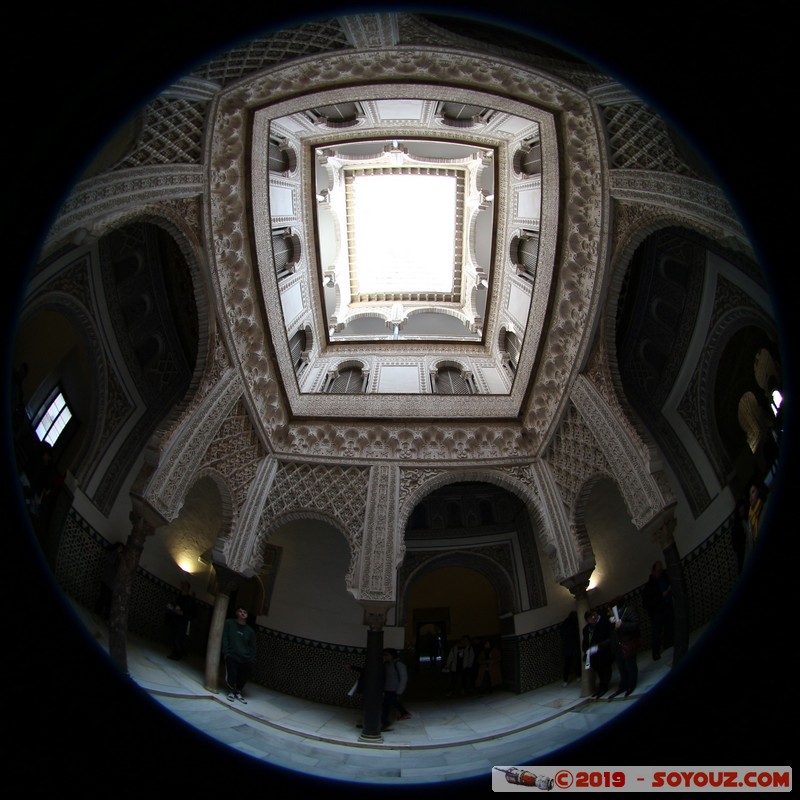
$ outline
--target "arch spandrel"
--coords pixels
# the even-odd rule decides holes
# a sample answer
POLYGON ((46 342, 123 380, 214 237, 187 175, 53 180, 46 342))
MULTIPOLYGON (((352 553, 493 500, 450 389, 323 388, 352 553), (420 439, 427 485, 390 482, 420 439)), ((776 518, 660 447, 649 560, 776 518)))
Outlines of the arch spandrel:
POLYGON ((369 483, 369 468, 354 466, 346 468, 334 465, 276 461, 274 469, 254 534, 247 548, 249 555, 240 557, 255 567, 265 545, 278 526, 295 519, 312 518, 326 522, 343 533, 350 549, 350 563, 346 580, 347 589, 353 593, 359 585, 357 574, 362 545, 369 483))

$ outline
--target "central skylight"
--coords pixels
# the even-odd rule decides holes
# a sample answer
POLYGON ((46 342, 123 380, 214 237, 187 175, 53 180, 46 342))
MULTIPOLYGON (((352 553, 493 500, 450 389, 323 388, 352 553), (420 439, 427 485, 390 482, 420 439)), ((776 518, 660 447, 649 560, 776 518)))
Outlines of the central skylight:
POLYGON ((453 292, 454 281, 456 198, 456 178, 448 176, 401 173, 384 175, 364 174, 354 176, 352 197, 347 200, 354 203, 353 211, 355 254, 358 265, 358 294, 410 292, 453 292))
MULTIPOLYGON (((265 283, 278 291, 263 295, 284 386, 295 414, 357 417, 378 412, 404 416, 486 415, 487 406, 465 402, 465 395, 493 395, 491 414, 516 417, 534 358, 521 358, 532 314, 541 315, 551 280, 551 237, 540 243, 543 122, 552 137, 552 119, 540 109, 514 103, 514 113, 484 105, 488 96, 463 93, 458 108, 468 105, 480 112, 465 120, 456 114, 454 104, 437 99, 438 87, 378 86, 353 100, 351 90, 328 91, 307 109, 295 101, 267 105, 254 116, 253 140, 269 144, 253 152, 253 186, 269 184, 268 206, 256 205, 260 268, 265 283), (348 101, 348 118, 333 112, 348 101)), ((538 340, 536 327, 526 353, 535 353, 538 340)), ((557 186, 553 160, 549 182, 557 186)))

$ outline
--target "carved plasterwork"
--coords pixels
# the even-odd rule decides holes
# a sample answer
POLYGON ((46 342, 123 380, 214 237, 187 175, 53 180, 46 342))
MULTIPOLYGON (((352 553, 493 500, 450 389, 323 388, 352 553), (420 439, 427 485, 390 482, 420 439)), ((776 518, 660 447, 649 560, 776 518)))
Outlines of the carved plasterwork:
POLYGON ((615 200, 643 206, 654 206, 668 211, 672 219, 671 224, 682 224, 705 233, 710 238, 753 255, 744 230, 733 209, 720 188, 704 181, 680 175, 640 170, 617 169, 610 171, 611 193, 615 200))
POLYGON ((635 526, 641 528, 662 510, 667 505, 674 501, 674 497, 664 497, 658 485, 650 474, 647 451, 631 427, 620 424, 621 413, 618 404, 610 405, 586 376, 580 376, 573 386, 572 400, 603 454, 606 469, 619 486, 635 526))
POLYGON ((261 568, 263 560, 262 549, 257 547, 259 524, 279 466, 275 457, 265 457, 258 462, 244 502, 235 521, 235 528, 228 536, 218 539, 214 548, 214 564, 221 563, 240 573, 257 572, 261 568))
POLYGON ((399 30, 397 14, 365 14, 356 16, 345 16, 338 20, 349 42, 356 48, 371 48, 397 44, 399 36, 399 30))
POLYGON ((316 518, 330 523, 345 535, 350 549, 350 562, 346 578, 348 588, 355 586, 357 560, 360 553, 369 481, 369 468, 352 466, 346 468, 336 465, 314 464, 289 462, 282 463, 272 479, 272 483, 259 525, 255 541, 251 550, 253 563, 261 556, 262 546, 280 525, 293 519, 304 518, 316 518))
POLYGON ((549 559, 554 578, 560 582, 578 573, 594 562, 593 554, 585 548, 577 538, 567 516, 567 506, 550 464, 544 460, 539 460, 530 467, 531 478, 536 486, 543 518, 548 521, 543 530, 544 550, 549 559))
POLYGON ((594 476, 599 475, 613 477, 613 472, 593 432, 573 405, 567 411, 546 455, 546 460, 564 503, 570 510, 575 507, 582 485, 594 476))
POLYGON ((231 492, 233 505, 237 511, 244 506, 251 482, 255 480, 259 470, 259 464, 264 454, 243 401, 241 397, 223 420, 202 458, 201 467, 212 467, 223 475, 231 492))
POLYGON ((603 106, 613 167, 633 171, 681 174, 695 177, 699 176, 677 152, 667 127, 661 117, 638 98, 620 93, 606 87, 606 91, 591 91, 592 96, 603 106))
POLYGON ((223 421, 234 407, 242 394, 242 381, 237 371, 229 369, 199 402, 192 412, 185 415, 169 439, 162 440, 160 458, 142 491, 144 499, 167 520, 174 520, 181 507, 187 491, 193 480, 211 443, 222 425, 223 421))
POLYGON ((504 467, 452 470, 428 468, 418 469, 414 468, 402 469, 400 487, 400 522, 404 530, 410 515, 418 503, 432 492, 452 482, 470 481, 487 483, 503 487, 521 499, 528 509, 533 530, 541 552, 547 557, 554 575, 560 580, 576 573, 587 556, 582 551, 568 523, 564 498, 554 476, 549 474, 549 467, 541 459, 530 464, 504 467), (547 520, 547 524, 542 524, 542 520, 547 520))
POLYGON ((367 501, 362 543, 358 568, 358 587, 350 587, 357 599, 390 601, 395 597, 397 568, 402 561, 405 549, 401 533, 403 529, 398 524, 398 511, 399 467, 389 464, 378 464, 370 469, 367 501))
POLYGON ((197 198, 204 190, 204 171, 200 165, 169 164, 152 167, 140 167, 120 172, 106 173, 78 184, 67 199, 61 213, 49 232, 45 245, 45 251, 55 242, 78 228, 85 228, 94 235, 102 235, 109 227, 119 225, 121 221, 125 221, 124 214, 134 209, 141 211, 143 207, 177 199, 197 198))
POLYGON ((590 358, 585 371, 585 376, 609 407, 617 411, 615 417, 619 426, 624 429, 626 436, 638 453, 644 464, 648 464, 653 456, 650 445, 642 440, 639 434, 626 413, 620 402, 612 375, 605 340, 602 336, 598 336, 593 346, 590 358))
MULTIPOLYGON (((517 423, 519 407, 509 410, 509 428, 516 428, 526 441, 516 452, 529 453, 542 447, 563 403, 591 328, 605 261, 601 233, 606 224, 602 177, 603 165, 598 122, 587 98, 553 78, 506 61, 477 58, 472 53, 418 49, 375 50, 300 60, 265 72, 222 93, 211 109, 212 129, 206 159, 210 165, 207 213, 210 249, 214 253, 213 276, 226 335, 244 376, 250 404, 272 445, 294 451, 299 435, 309 456, 337 457, 339 453, 324 446, 326 435, 305 436, 297 429, 311 426, 287 422, 291 417, 276 384, 276 367, 272 361, 257 297, 253 243, 258 251, 269 234, 254 207, 257 229, 251 231, 245 210, 250 188, 247 187, 248 117, 258 106, 285 101, 296 91, 334 89, 352 83, 362 84, 365 76, 376 84, 364 87, 363 94, 389 97, 393 94, 391 82, 430 82, 440 97, 443 86, 462 87, 464 91, 495 93, 492 103, 503 106, 509 103, 536 109, 541 116, 558 111, 559 138, 551 135, 543 142, 543 162, 555 166, 560 161, 564 180, 543 189, 543 215, 565 209, 554 297, 543 347, 524 347, 518 371, 535 374, 535 388, 523 413, 526 434, 522 435, 517 423), (564 143, 560 154, 557 151, 557 140, 564 143), (541 361, 533 361, 541 350, 541 361)), ((465 440, 470 448, 466 457, 477 459, 496 457, 474 447, 481 438, 464 436, 463 424, 452 428, 453 417, 497 417, 498 397, 473 397, 462 409, 458 400, 449 412, 443 412, 442 398, 429 395, 403 397, 398 410, 415 417, 432 417, 443 434, 442 441, 465 440), (409 409, 409 403, 420 403, 420 408, 409 409)), ((397 449, 400 430, 408 430, 413 438, 428 436, 424 431, 429 421, 393 427, 382 447, 367 435, 357 439, 363 456, 389 459, 397 449)), ((336 415, 366 416, 378 406, 363 408, 364 397, 346 396, 336 400, 336 415)), ((545 253, 555 254, 555 236, 542 244, 545 253)), ((374 396, 369 401, 393 403, 374 396)), ((453 457, 442 451, 432 457, 453 457)), ((297 99, 298 109, 308 102, 297 99)))

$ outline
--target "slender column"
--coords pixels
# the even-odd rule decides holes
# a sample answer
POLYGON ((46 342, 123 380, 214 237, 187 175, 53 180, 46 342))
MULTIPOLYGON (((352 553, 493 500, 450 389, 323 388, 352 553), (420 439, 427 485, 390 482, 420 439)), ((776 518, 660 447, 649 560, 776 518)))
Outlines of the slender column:
POLYGON ((145 543, 146 538, 154 532, 155 527, 151 520, 147 520, 136 504, 128 517, 132 524, 132 529, 125 544, 119 564, 111 604, 109 619, 109 654, 118 667, 124 674, 128 675, 127 654, 127 629, 132 585, 145 543))
POLYGON ((214 564, 217 581, 217 589, 212 616, 206 650, 205 677, 205 688, 217 694, 220 665, 222 634, 229 604, 230 594, 239 584, 241 576, 223 566, 214 564))
POLYGON ((364 683, 362 729, 359 741, 375 743, 383 741, 381 730, 382 702, 384 679, 383 651, 384 627, 388 610, 394 604, 378 601, 363 601, 364 613, 364 623, 368 626, 366 662, 364 668, 364 683))
MULTIPOLYGON (((584 615, 589 608, 588 596, 587 591, 592 570, 580 574, 561 582, 571 593, 575 597, 578 622, 579 651, 582 644, 582 633, 585 622, 584 615)), ((590 696, 593 691, 591 676, 585 668, 585 658, 581 654, 581 686, 580 697, 590 696)))
POLYGON ((672 664, 673 668, 681 661, 688 651, 689 635, 689 621, 688 604, 682 567, 679 553, 673 534, 677 523, 670 509, 668 518, 662 522, 653 532, 653 536, 663 551, 665 568, 667 574, 669 578, 673 603, 674 618, 673 641, 673 655, 672 664))
POLYGON ((468 387, 469 393, 473 394, 477 394, 473 373, 470 371, 464 371, 463 376, 468 387))

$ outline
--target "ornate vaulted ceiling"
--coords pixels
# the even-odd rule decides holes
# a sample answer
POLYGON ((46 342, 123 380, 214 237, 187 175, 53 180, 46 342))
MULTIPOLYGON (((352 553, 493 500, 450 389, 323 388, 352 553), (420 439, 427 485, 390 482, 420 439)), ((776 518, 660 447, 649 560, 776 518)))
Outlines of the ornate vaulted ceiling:
MULTIPOLYGON (((505 59, 432 46, 408 48, 384 47, 297 59, 234 84, 217 96, 210 114, 208 194, 205 209, 217 304, 225 324, 224 334, 246 377, 246 393, 266 436, 276 450, 291 449, 299 427, 343 419, 358 429, 358 421, 381 418, 388 428, 409 430, 418 456, 427 438, 453 438, 489 419, 504 426, 495 455, 533 457, 547 444, 563 410, 571 386, 583 366, 598 319, 608 261, 608 183, 603 130, 586 95, 559 78, 505 59), (315 263, 314 184, 308 179, 299 181, 299 234, 308 257, 299 270, 309 277, 304 286, 316 311, 314 337, 322 359, 332 351, 339 357, 368 354, 384 358, 464 356, 499 364, 501 335, 513 315, 511 290, 519 275, 510 255, 512 241, 524 225, 520 217, 518 185, 526 176, 514 171, 514 162, 532 129, 541 142, 541 203, 538 262, 520 334, 524 339, 513 382, 508 392, 453 396, 424 393, 336 395, 302 392, 295 376, 270 237, 268 144, 271 124, 312 109, 356 102, 362 106, 400 98, 434 105, 445 100, 494 111, 493 122, 463 129, 415 119, 373 120, 356 131, 363 136, 409 136, 465 141, 492 150, 498 183, 494 195, 495 233, 491 251, 491 285, 480 342, 335 344, 328 343, 319 278, 325 266, 315 263)), ((296 155, 301 176, 313 168, 313 149, 332 147, 344 137, 341 129, 315 129, 310 146, 296 155)))

